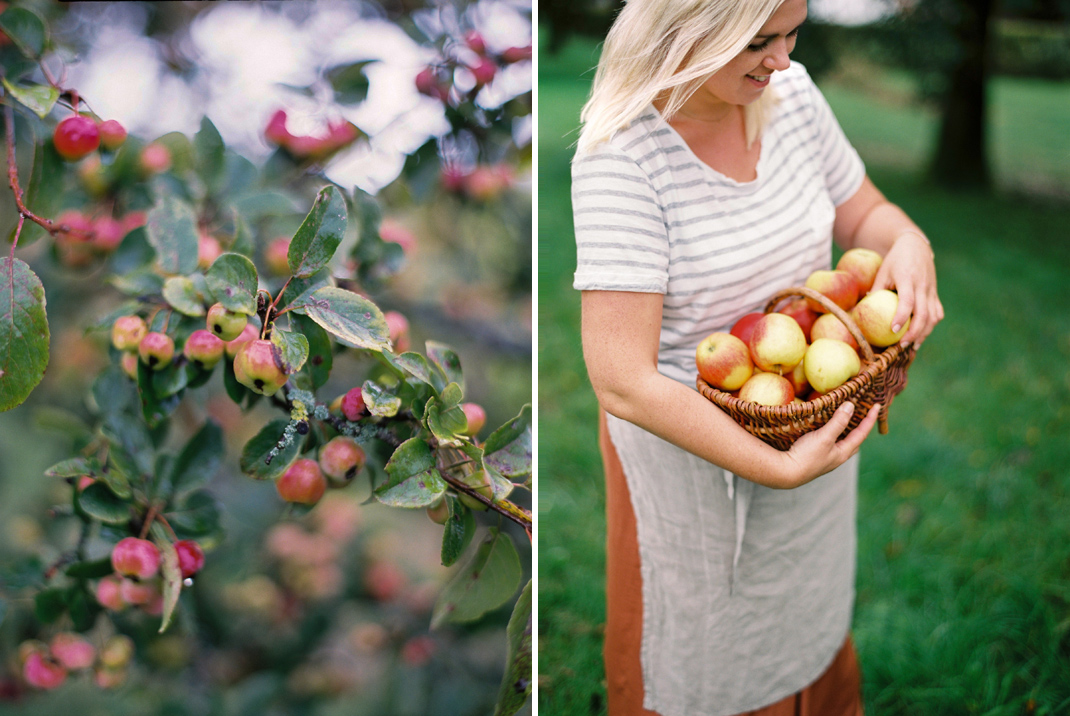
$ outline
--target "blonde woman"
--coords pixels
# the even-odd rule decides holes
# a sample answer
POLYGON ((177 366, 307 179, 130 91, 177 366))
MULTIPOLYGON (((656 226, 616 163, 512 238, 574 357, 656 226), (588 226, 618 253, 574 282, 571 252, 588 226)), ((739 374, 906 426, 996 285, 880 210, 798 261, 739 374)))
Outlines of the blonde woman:
POLYGON ((589 376, 603 410, 601 438, 607 481, 607 625, 605 653, 610 715, 723 716, 740 713, 837 715, 862 713, 859 673, 849 635, 854 596, 857 464, 855 454, 876 420, 876 407, 841 441, 853 406, 845 405, 825 427, 802 438, 787 452, 776 451, 747 433, 695 390, 694 350, 703 337, 762 307, 771 294, 831 265, 831 244, 873 248, 885 257, 874 288, 895 287, 901 298, 896 324, 913 317, 903 341, 920 345, 943 316, 929 241, 918 227, 875 188, 805 68, 788 60, 807 12, 805 0, 629 0, 605 41, 573 164, 573 204, 578 255, 574 286, 582 292, 582 339, 589 376))

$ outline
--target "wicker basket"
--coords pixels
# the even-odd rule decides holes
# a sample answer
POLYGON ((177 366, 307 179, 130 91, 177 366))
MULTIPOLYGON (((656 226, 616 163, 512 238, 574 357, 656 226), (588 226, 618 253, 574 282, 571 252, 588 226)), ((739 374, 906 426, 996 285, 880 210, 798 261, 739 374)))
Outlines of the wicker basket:
POLYGON ((904 348, 897 343, 875 354, 852 318, 823 295, 807 287, 794 287, 778 292, 767 303, 764 313, 771 313, 784 299, 800 296, 815 300, 840 319, 850 331, 862 349, 862 367, 859 374, 844 384, 816 400, 780 406, 766 406, 742 400, 709 385, 701 377, 697 377, 697 388, 704 396, 724 410, 752 435, 781 450, 786 450, 801 436, 824 425, 840 405, 847 401, 853 402, 856 407, 845 434, 856 427, 876 403, 880 402, 879 432, 887 434, 887 414, 889 401, 906 387, 908 370, 916 351, 912 344, 904 348))

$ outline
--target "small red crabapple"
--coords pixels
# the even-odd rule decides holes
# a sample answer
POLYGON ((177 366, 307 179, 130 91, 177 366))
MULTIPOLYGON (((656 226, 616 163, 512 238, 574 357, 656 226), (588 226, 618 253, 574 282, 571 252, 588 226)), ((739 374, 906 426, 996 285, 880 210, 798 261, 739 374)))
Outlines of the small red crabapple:
POLYGON ((197 542, 192 540, 180 540, 174 543, 174 547, 178 556, 179 568, 183 577, 191 577, 198 573, 203 567, 205 562, 205 558, 203 550, 197 542))
POLYGON ((127 137, 127 132, 123 125, 116 120, 107 120, 100 123, 98 127, 101 145, 107 150, 112 151, 119 148, 125 141, 127 137))
POLYGON ((113 346, 119 351, 129 351, 136 350, 148 331, 147 325, 143 319, 135 315, 128 315, 117 318, 112 327, 111 337, 113 346))
POLYGON ((449 517, 449 509, 447 504, 445 498, 439 498, 436 502, 425 509, 430 520, 438 524, 445 524, 449 517))
POLYGON ((128 537, 119 541, 112 550, 111 557, 112 566, 118 574, 139 579, 148 579, 154 576, 159 569, 161 557, 158 549, 155 544, 150 541, 133 537, 128 537))
POLYGON ((191 333, 184 346, 183 353, 189 360, 205 370, 211 370, 223 357, 225 346, 225 342, 206 329, 200 329, 191 333))
POLYGON ((364 576, 365 585, 373 598, 382 602, 391 601, 401 594, 408 581, 404 572, 395 563, 384 561, 377 561, 369 565, 364 576))
POLYGON ((137 381, 138 373, 138 366, 139 358, 136 352, 131 351, 123 353, 120 359, 120 366, 125 374, 133 380, 137 381))
POLYGON ((532 45, 521 47, 510 47, 503 51, 501 57, 502 61, 507 64, 511 64, 527 60, 531 60, 532 56, 532 45))
POLYGON ((207 234, 203 234, 199 236, 198 249, 198 267, 203 270, 209 268, 212 264, 223 252, 220 242, 215 238, 207 234))
POLYGON ((96 649, 88 640, 81 636, 72 632, 62 632, 56 634, 50 641, 50 650, 53 657, 66 669, 73 671, 89 668, 94 662, 96 658, 96 649))
POLYGON ((122 611, 127 605, 121 594, 121 590, 122 578, 113 574, 103 578, 98 582, 95 594, 97 602, 104 608, 110 611, 122 611))
POLYGON ((142 149, 139 159, 139 163, 143 171, 148 174, 154 174, 161 173, 168 170, 171 166, 172 162, 172 157, 168 148, 162 144, 153 142, 149 144, 142 149))
POLYGON ((458 164, 448 163, 443 165, 440 173, 440 177, 443 188, 448 192, 458 193, 464 190, 467 178, 470 172, 458 164))
POLYGON ((247 315, 229 310, 220 303, 216 303, 209 308, 206 321, 206 328, 223 341, 230 341, 239 337, 246 326, 248 320, 247 315))
POLYGON ((429 662, 436 649, 434 640, 428 636, 424 635, 411 638, 402 646, 401 655, 402 660, 408 665, 414 667, 419 667, 424 665, 429 662))
POLYGON ((279 366, 274 345, 269 340, 258 339, 248 341, 239 347, 233 362, 235 378, 248 388, 262 395, 271 396, 287 383, 288 377, 279 366))
POLYGON ((120 584, 120 593, 123 599, 127 604, 132 605, 143 606, 152 604, 161 593, 160 589, 155 580, 151 581, 141 582, 135 581, 131 579, 123 579, 120 584))
POLYGON ((74 115, 59 122, 54 130, 53 141, 57 153, 64 159, 68 161, 76 161, 96 150, 100 142, 100 134, 95 122, 87 116, 74 115))
POLYGON ((486 51, 486 46, 483 36, 476 30, 469 30, 465 35, 464 40, 467 47, 478 54, 483 55, 486 51))
POLYGON ((416 246, 416 237, 410 230, 395 220, 387 218, 382 221, 379 228, 379 234, 382 241, 396 243, 400 246, 406 254, 411 254, 416 246))
POLYGON ((170 364, 174 355, 174 341, 170 336, 159 332, 149 332, 141 340, 138 347, 140 361, 153 370, 159 370, 170 364))
POLYGON ((486 413, 482 406, 476 403, 467 402, 460 405, 467 419, 467 428, 464 434, 471 436, 475 436, 482 428, 486 421, 486 413))
POLYGON ((405 316, 399 312, 395 311, 386 311, 383 316, 388 326, 390 339, 394 346, 394 350, 399 353, 405 352, 410 348, 409 323, 405 316))
POLYGON ((349 390, 342 398, 340 407, 347 420, 352 421, 357 421, 368 413, 366 404, 363 398, 363 393, 361 385, 349 390))
POLYGON ((278 237, 270 242, 265 251, 265 261, 268 269, 273 273, 280 276, 289 275, 290 271, 288 260, 288 252, 291 239, 286 237, 278 237))
POLYGON ((318 464, 314 459, 300 458, 293 463, 282 476, 277 479, 276 484, 277 491, 281 498, 288 502, 312 505, 318 502, 323 496, 326 490, 327 484, 318 464))
POLYGON ((492 60, 483 56, 469 68, 475 78, 477 88, 488 84, 494 79, 498 69, 496 63, 492 60))
POLYGON ((94 221, 92 244, 96 249, 104 253, 110 253, 118 247, 127 233, 120 221, 110 216, 102 216, 94 221))
POLYGON ((34 651, 26 659, 23 669, 23 675, 27 683, 36 688, 48 690, 54 689, 63 684, 67 676, 66 670, 52 658, 42 651, 34 651))
POLYGON ((121 669, 129 664, 133 656, 135 647, 133 640, 124 634, 117 634, 109 638, 100 651, 100 659, 102 666, 108 669, 121 669))
POLYGON ((225 354, 229 359, 233 359, 242 345, 258 338, 259 334, 259 329, 249 321, 238 337, 225 343, 225 354))
POLYGON ((324 475, 332 487, 343 487, 349 484, 363 467, 366 461, 365 451, 358 445, 354 439, 346 436, 337 436, 324 445, 320 450, 319 457, 319 465, 324 475))

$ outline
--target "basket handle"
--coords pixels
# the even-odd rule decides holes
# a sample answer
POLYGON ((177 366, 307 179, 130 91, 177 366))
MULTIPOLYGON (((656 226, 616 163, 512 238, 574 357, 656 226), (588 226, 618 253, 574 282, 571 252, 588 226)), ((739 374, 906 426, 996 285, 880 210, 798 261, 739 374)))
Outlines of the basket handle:
POLYGON ((772 313, 779 303, 787 298, 798 296, 809 298, 819 303, 842 322, 847 328, 858 344, 863 354, 864 359, 867 364, 875 362, 876 357, 871 347, 854 321, 849 314, 825 296, 813 289, 804 286, 784 289, 776 293, 770 298, 765 307, 764 313, 772 313))

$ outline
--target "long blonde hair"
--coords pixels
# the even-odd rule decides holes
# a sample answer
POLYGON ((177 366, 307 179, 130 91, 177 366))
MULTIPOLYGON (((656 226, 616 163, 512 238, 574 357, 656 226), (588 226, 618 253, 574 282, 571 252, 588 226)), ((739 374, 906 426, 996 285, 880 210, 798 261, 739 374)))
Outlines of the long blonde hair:
MULTIPOLYGON (((613 25, 605 41, 590 96, 581 113, 582 127, 577 145, 577 156, 588 152, 626 126, 657 98, 664 98, 663 117, 669 121, 707 79, 745 49, 783 0, 628 0, 613 25)), ((748 146, 757 138, 777 98, 768 89, 759 100, 745 107, 745 123, 748 146)))

